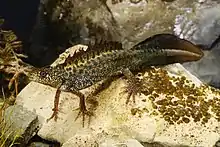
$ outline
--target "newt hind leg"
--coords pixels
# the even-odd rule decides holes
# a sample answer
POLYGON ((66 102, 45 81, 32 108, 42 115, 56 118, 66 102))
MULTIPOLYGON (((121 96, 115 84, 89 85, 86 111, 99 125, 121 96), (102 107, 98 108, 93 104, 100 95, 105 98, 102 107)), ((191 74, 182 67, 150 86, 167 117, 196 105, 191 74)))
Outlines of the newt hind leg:
POLYGON ((122 92, 124 93, 128 93, 127 100, 126 99, 126 104, 128 104, 130 100, 131 96, 134 104, 135 102, 135 96, 142 93, 143 90, 147 88, 146 87, 143 80, 136 78, 129 69, 126 69, 122 71, 122 72, 128 80, 128 85, 124 87, 126 89, 122 92))

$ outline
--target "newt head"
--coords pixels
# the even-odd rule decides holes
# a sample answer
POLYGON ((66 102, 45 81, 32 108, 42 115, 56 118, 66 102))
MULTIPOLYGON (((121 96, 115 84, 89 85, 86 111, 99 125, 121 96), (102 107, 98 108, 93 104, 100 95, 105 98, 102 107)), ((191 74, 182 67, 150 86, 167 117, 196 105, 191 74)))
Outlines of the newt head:
POLYGON ((60 80, 61 81, 58 77, 54 77, 56 76, 56 74, 53 70, 52 67, 48 67, 38 68, 32 67, 28 69, 28 72, 26 72, 26 76, 27 75, 29 80, 32 81, 47 85, 49 85, 53 87, 55 87, 60 84, 60 80))
POLYGON ((154 57, 156 58, 152 61, 153 63, 151 64, 163 64, 182 63, 187 62, 196 61, 202 58, 204 55, 203 51, 200 48, 189 41, 180 38, 174 35, 170 34, 160 34, 153 36, 141 42, 133 47, 135 49, 140 49, 156 53, 158 52, 157 56, 154 57))

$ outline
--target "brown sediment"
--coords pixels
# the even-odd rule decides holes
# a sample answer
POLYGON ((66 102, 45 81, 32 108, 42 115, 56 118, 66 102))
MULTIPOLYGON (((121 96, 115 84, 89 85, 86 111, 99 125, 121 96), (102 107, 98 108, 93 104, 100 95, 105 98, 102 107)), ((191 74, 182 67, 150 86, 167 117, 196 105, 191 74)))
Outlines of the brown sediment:
POLYGON ((220 121, 220 110, 219 106, 220 104, 220 100, 218 96, 220 95, 220 91, 206 85, 197 86, 188 80, 184 77, 170 77, 166 71, 161 69, 152 68, 154 69, 149 70, 146 79, 149 83, 147 91, 144 95, 148 96, 150 101, 152 105, 153 110, 149 113, 154 116, 159 116, 163 118, 171 124, 175 124, 188 123, 192 121, 197 122, 204 124, 208 122, 212 118, 217 119, 215 120, 220 121), (207 91, 211 92, 211 93, 216 95, 216 97, 207 97, 207 91))

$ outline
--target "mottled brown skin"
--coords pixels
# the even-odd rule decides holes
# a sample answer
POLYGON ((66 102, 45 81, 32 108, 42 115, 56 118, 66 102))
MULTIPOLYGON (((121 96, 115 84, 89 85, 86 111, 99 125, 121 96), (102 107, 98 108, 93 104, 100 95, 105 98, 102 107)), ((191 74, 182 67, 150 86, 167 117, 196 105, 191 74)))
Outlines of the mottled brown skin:
MULTIPOLYGON (((103 42, 98 44, 92 45, 88 47, 87 51, 81 51, 77 53, 72 57, 68 57, 65 62, 54 67, 46 67, 39 69, 35 69, 31 72, 29 76, 31 80, 41 83, 49 85, 58 89, 57 94, 60 91, 66 91, 71 92, 79 96, 80 100, 80 112, 83 116, 83 123, 86 115, 91 115, 86 108, 85 102, 85 98, 83 94, 78 91, 85 88, 86 88, 98 82, 106 79, 112 77, 119 75, 124 75, 128 80, 128 85, 126 88, 126 92, 128 92, 128 98, 126 102, 127 104, 129 102, 130 96, 133 96, 133 101, 135 101, 134 95, 141 92, 142 86, 141 82, 135 78, 132 72, 142 71, 149 67, 153 65, 165 65, 179 62, 179 63, 199 60, 203 55, 202 51, 196 46, 189 42, 172 35, 168 34, 160 34, 149 38, 136 45, 130 49, 127 50, 123 49, 121 43, 111 42, 103 42)), ((54 117, 57 118, 58 106, 59 98, 55 98, 54 111, 53 115, 50 119, 54 117)))

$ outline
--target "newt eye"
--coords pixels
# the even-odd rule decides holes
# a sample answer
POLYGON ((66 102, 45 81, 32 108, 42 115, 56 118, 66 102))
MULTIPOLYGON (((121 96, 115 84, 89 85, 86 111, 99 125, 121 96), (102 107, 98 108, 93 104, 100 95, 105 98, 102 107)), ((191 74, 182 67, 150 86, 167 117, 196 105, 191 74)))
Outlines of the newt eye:
POLYGON ((40 72, 40 76, 44 78, 45 76, 46 78, 47 72, 43 71, 42 71, 40 72))

